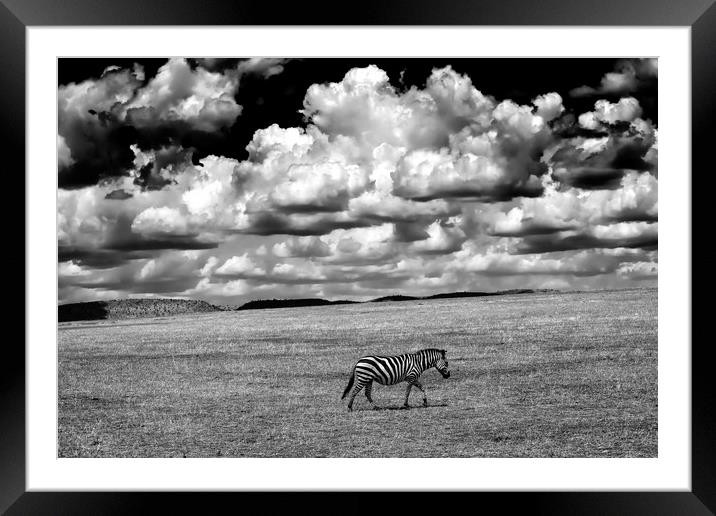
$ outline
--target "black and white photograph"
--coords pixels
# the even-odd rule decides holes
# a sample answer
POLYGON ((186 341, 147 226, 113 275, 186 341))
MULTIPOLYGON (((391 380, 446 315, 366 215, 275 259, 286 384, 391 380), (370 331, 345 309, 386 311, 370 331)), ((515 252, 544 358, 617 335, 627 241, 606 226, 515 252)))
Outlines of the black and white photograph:
POLYGON ((66 458, 366 457, 371 458, 658 458, 658 59, 649 55, 615 58, 285 57, 126 57, 57 59, 57 457, 66 458))

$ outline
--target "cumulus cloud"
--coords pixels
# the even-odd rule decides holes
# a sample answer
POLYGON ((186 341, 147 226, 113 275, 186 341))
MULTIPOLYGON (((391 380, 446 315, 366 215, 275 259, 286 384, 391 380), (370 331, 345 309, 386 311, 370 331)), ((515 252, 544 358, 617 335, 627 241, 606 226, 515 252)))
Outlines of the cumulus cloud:
POLYGON ((410 154, 403 160, 396 171, 394 193, 401 197, 422 201, 444 198, 452 199, 499 200, 507 200, 516 196, 534 196, 541 194, 541 183, 537 177, 526 174, 522 177, 511 178, 507 170, 498 163, 486 156, 467 154, 457 156, 443 151, 438 152, 420 150, 410 154))
POLYGON ((658 220, 658 183, 656 178, 648 173, 629 172, 621 180, 618 188, 611 189, 589 190, 575 187, 559 188, 557 183, 548 183, 544 196, 537 198, 523 198, 507 212, 497 208, 485 210, 482 216, 487 225, 486 232, 497 237, 527 237, 527 243, 553 243, 564 246, 570 241, 575 248, 588 247, 612 247, 616 242, 605 237, 604 230, 596 231, 601 227, 627 228, 619 223, 644 223, 630 227, 647 230, 647 245, 653 245, 656 232, 651 224, 658 220))
POLYGON ((237 67, 237 71, 241 74, 247 73, 260 75, 266 78, 282 73, 284 69, 284 65, 290 60, 283 58, 250 58, 245 60, 240 61, 237 67))
POLYGON ((58 275, 60 279, 71 277, 78 277, 90 275, 90 271, 87 270, 73 261, 72 259, 68 261, 58 263, 58 275))
POLYGON ((658 264, 654 262, 635 262, 631 263, 621 263, 617 271, 618 275, 625 278, 640 280, 653 279, 658 276, 658 264))
POLYGON ((289 213, 318 212, 338 212, 346 209, 350 198, 364 191, 367 185, 367 173, 356 165, 349 165, 332 162, 323 162, 315 164, 296 164, 289 167, 282 181, 275 186, 269 195, 269 199, 274 207, 280 211, 289 213))
POLYGON ((212 282, 207 278, 203 278, 192 287, 186 289, 178 294, 182 296, 203 298, 216 299, 231 299, 246 295, 250 293, 255 293, 267 290, 260 285, 254 285, 243 279, 238 279, 227 281, 212 282))
POLYGON ((68 146, 64 137, 60 135, 57 135, 57 145, 58 167, 59 170, 65 169, 74 163, 74 159, 72 158, 71 151, 68 146))
MULTIPOLYGON (((543 276, 552 278, 601 276, 607 274, 620 275, 620 270, 632 268, 636 262, 653 259, 653 251, 626 248, 567 251, 563 250, 520 254, 507 253, 500 245, 492 245, 482 248, 469 242, 445 267, 457 276, 464 278, 466 274, 477 274, 484 277, 509 278, 531 276, 543 276)), ((551 288, 540 279, 541 288, 551 288)))
POLYGON ((541 117, 544 121, 548 122, 558 117, 564 110, 562 103, 562 97, 556 92, 545 94, 537 97, 533 100, 533 104, 537 107, 536 115, 541 117))
POLYGON ((235 102, 234 95, 238 87, 238 82, 235 78, 219 73, 211 72, 201 67, 193 69, 185 59, 171 58, 147 84, 136 90, 129 101, 118 106, 113 106, 112 113, 136 127, 156 127, 168 122, 180 121, 192 128, 201 131, 212 132, 232 124, 241 111, 241 107, 235 102))
MULTIPOLYGON (((247 208, 255 220, 247 231, 274 232, 287 223, 275 211, 298 214, 314 214, 313 221, 321 227, 312 228, 293 219, 285 231, 291 234, 319 234, 332 224, 336 227, 364 226, 372 220, 410 221, 421 219, 428 225, 438 216, 455 213, 448 201, 452 199, 476 199, 503 200, 522 195, 538 195, 541 190, 539 178, 547 169, 539 158, 552 137, 544 119, 529 106, 520 106, 508 101, 496 105, 472 86, 470 81, 449 68, 433 71, 425 90, 412 89, 400 94, 390 85, 384 72, 376 67, 350 70, 340 83, 313 86, 307 91, 304 113, 312 124, 306 130, 272 127, 257 131, 248 147, 249 160, 241 165, 246 177, 260 177, 273 186, 268 196, 257 192, 247 208), (318 212, 335 212, 334 218, 314 216, 318 212)), ((546 118, 557 115, 559 101, 553 94, 538 101, 546 118)))
POLYGON ((273 255, 284 258, 293 257, 323 257, 330 256, 331 252, 329 245, 320 238, 313 236, 307 237, 293 237, 286 241, 278 243, 273 245, 272 250, 273 255))
POLYGON ((450 224, 442 224, 436 221, 426 229, 427 238, 414 242, 411 248, 419 253, 430 254, 445 254, 454 252, 461 248, 462 244, 466 239, 464 232, 460 228, 450 224))
POLYGON ((199 276, 203 277, 207 277, 211 275, 218 265, 219 261, 215 256, 210 256, 206 261, 202 267, 197 271, 199 276))
POLYGON ((159 132, 220 134, 242 111, 234 99, 243 73, 269 78, 282 70, 282 60, 247 60, 235 62, 171 60, 147 80, 142 69, 109 69, 98 79, 60 88, 61 130, 57 140, 60 173, 86 171, 88 185, 58 191, 58 237, 61 295, 66 299, 94 299, 109 295, 176 295, 217 301, 290 296, 370 296, 380 291, 428 294, 453 289, 541 288, 546 285, 589 285, 592 277, 647 284, 656 277, 658 234, 658 131, 635 96, 594 102, 594 110, 575 116, 556 91, 535 96, 528 106, 480 93, 470 78, 448 67, 433 70, 423 87, 395 88, 384 70, 374 66, 351 69, 340 81, 309 86, 303 102, 304 127, 281 127, 275 123, 256 131, 246 146, 246 160, 216 155, 200 156, 180 138, 158 139, 146 146, 138 136, 159 132), (87 172, 101 162, 104 172, 87 172))
POLYGON ((311 261, 303 261, 301 262, 286 262, 277 264, 268 276, 268 281, 287 284, 309 284, 322 283, 327 279, 322 269, 311 261))
POLYGON ((203 159, 200 166, 186 165, 175 176, 176 180, 162 189, 147 190, 138 185, 129 176, 118 182, 72 190, 59 189, 58 194, 58 245, 61 256, 94 262, 108 260, 115 262, 146 255, 147 252, 165 249, 203 249, 216 247, 219 237, 216 233, 221 224, 233 224, 234 218, 241 208, 231 211, 234 190, 232 180, 236 161, 214 157, 203 159))
POLYGON ((555 211, 551 209, 553 205, 549 205, 545 204, 511 208, 508 212, 498 211, 495 215, 490 233, 495 236, 518 237, 528 235, 554 233, 571 229, 575 227, 571 221, 568 214, 555 211))
POLYGON ((622 94, 636 91, 655 80, 658 74, 658 60, 655 58, 647 58, 643 59, 633 59, 621 60, 618 62, 615 70, 607 73, 602 77, 599 87, 592 87, 584 85, 570 91, 570 95, 574 97, 590 96, 600 94, 622 94))
POLYGON ((185 219, 177 209, 164 206, 160 207, 149 207, 138 214, 131 224, 131 229, 133 233, 144 234, 159 234, 163 233, 183 235, 187 233, 187 224, 185 219))
POLYGON ((391 86, 387 73, 375 66, 350 70, 339 83, 315 84, 309 88, 304 99, 304 115, 325 133, 347 136, 356 139, 359 144, 370 150, 383 143, 398 146, 405 146, 409 149, 438 147, 447 143, 449 134, 472 122, 488 123, 492 102, 473 87, 469 79, 458 75, 450 68, 435 70, 428 80, 425 90, 411 89, 403 94, 399 93, 391 86))
POLYGON ((249 276, 259 274, 263 272, 246 253, 240 256, 233 256, 225 261, 222 265, 215 270, 215 274, 229 276, 249 276))
POLYGON ((229 74, 233 73, 240 76, 247 75, 247 74, 260 76, 264 78, 268 78, 283 72, 285 64, 292 60, 285 58, 250 58, 246 59, 215 57, 213 58, 196 58, 191 60, 207 70, 214 72, 219 72, 229 74))
MULTIPOLYGON (((387 222, 399 223, 405 236, 430 238, 425 228, 460 211, 453 199, 507 200, 519 195, 534 196, 542 192, 539 177, 547 168, 539 159, 551 136, 545 121, 561 111, 561 99, 555 93, 536 98, 536 108, 505 101, 498 104, 475 89, 469 79, 448 68, 433 71, 424 90, 395 91, 383 71, 373 66, 349 71, 340 83, 313 86, 307 91, 304 110, 311 123, 306 129, 273 126, 257 131, 247 148, 250 158, 243 162, 211 155, 194 163, 191 150, 173 144, 148 151, 131 144, 132 160, 128 175, 133 181, 121 180, 107 185, 103 199, 123 202, 122 206, 110 205, 93 198, 94 209, 108 214, 97 218, 97 233, 107 235, 108 226, 127 226, 131 235, 164 235, 194 237, 213 231, 259 234, 323 235, 335 230, 366 227, 387 222), (352 115, 354 109, 365 115, 363 120, 352 115), (386 140, 377 136, 386 131, 386 140)), ((185 60, 170 60, 146 85, 139 87, 138 71, 111 70, 106 76, 116 83, 116 99, 111 108, 114 114, 128 113, 147 102, 155 111, 151 123, 176 118, 201 126, 221 121, 211 103, 222 102, 232 83, 221 74, 189 66, 185 60)))
POLYGON ((91 265, 79 265, 71 260, 60 264, 58 272, 58 285, 61 297, 71 300, 90 300, 129 297, 152 297, 175 293, 186 289, 195 284, 197 279, 192 274, 196 261, 200 258, 202 251, 190 250, 192 251, 172 251, 150 258, 139 258, 129 261, 114 263, 101 269, 91 265))
POLYGON ((393 163, 383 166, 392 170, 393 192, 398 197, 422 201, 443 198, 503 199, 521 195, 536 195, 539 191, 539 176, 547 170, 540 161, 540 155, 552 138, 546 122, 561 113, 561 97, 554 92, 534 99, 537 107, 518 105, 509 100, 498 103, 475 88, 469 78, 459 74, 449 67, 434 70, 428 79, 424 90, 413 88, 401 93, 391 86, 387 73, 374 66, 349 71, 341 82, 312 86, 306 94, 303 113, 322 133, 351 139, 353 156, 375 158, 378 151, 386 161, 393 157, 393 163))
POLYGON ((637 99, 630 97, 620 98, 618 102, 612 103, 607 100, 601 99, 595 102, 595 111, 582 114, 579 118, 580 125, 588 129, 597 129, 602 124, 615 124, 619 122, 632 122, 642 114, 642 110, 637 99))
POLYGON ((396 239, 395 226, 389 223, 385 223, 376 226, 333 230, 322 238, 328 247, 330 252, 327 262, 347 264, 352 263, 370 263, 381 262, 397 255, 399 248, 395 245, 396 239))

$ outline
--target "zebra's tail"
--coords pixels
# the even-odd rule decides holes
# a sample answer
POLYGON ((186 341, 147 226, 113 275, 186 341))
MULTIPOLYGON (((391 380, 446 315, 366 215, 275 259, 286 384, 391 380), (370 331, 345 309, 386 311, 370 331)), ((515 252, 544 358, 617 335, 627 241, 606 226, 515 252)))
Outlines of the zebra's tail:
POLYGON ((349 382, 342 395, 341 399, 344 399, 354 385, 355 373, 356 372, 352 372, 349 382))

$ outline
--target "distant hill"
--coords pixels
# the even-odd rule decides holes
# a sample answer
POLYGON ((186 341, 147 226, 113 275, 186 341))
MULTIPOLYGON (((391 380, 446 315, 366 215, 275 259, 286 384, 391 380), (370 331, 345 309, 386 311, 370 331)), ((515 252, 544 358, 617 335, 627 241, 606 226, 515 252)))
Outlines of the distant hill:
POLYGON ((422 298, 420 299, 441 299, 450 298, 473 297, 508 295, 510 295, 540 293, 554 293, 560 291, 553 289, 513 289, 509 290, 490 292, 456 292, 436 294, 422 298))
POLYGON ((379 302, 400 301, 409 301, 423 299, 419 297, 400 295, 392 295, 388 296, 385 296, 374 299, 369 302, 379 302))
POLYGON ((395 295, 380 297, 372 300, 369 302, 378 302, 395 301, 393 302, 407 301, 451 298, 474 297, 509 295, 523 294, 542 293, 559 292, 558 290, 548 289, 512 289, 508 290, 491 292, 467 292, 469 291, 444 293, 421 297, 399 295, 395 295))
MULTIPOLYGON (((336 305, 360 303, 356 301, 342 300, 331 301, 319 298, 305 298, 301 299, 271 299, 250 301, 237 308, 227 305, 216 306, 203 301, 179 299, 127 299, 58 305, 58 322, 88 320, 115 319, 126 319, 233 310, 273 309, 281 308, 336 305)), ((380 297, 367 302, 396 302, 437 299, 541 293, 560 292, 552 289, 513 289, 499 292, 451 292, 422 297, 394 295, 380 297)))
POLYGON ((58 305, 58 322, 86 320, 115 319, 126 319, 175 315, 182 314, 220 311, 220 308, 203 301, 178 299, 124 299, 120 300, 99 301, 58 305))
POLYGON ((333 301, 317 298, 306 298, 302 299, 280 299, 258 300, 248 302, 240 306, 235 310, 269 309, 292 307, 321 306, 325 305, 346 304, 351 304, 357 302, 344 300, 333 301))
MULTIPOLYGON (((546 289, 513 289, 504 291, 490 292, 456 292, 437 294, 429 296, 421 297, 401 295, 392 295, 380 297, 366 302, 396 302, 435 299, 470 297, 509 295, 539 293, 560 292, 556 290, 546 289)), ((299 299, 274 299, 256 300, 250 301, 236 308, 236 310, 270 309, 279 308, 336 305, 337 304, 352 304, 361 302, 344 300, 331 301, 319 298, 301 298, 299 299)))

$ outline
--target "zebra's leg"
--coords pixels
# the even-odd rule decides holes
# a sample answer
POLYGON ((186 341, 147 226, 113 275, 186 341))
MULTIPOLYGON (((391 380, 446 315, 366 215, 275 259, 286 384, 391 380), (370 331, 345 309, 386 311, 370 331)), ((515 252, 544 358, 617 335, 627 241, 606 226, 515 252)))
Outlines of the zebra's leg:
POLYGON ((352 391, 348 405, 348 410, 352 412, 352 408, 354 400, 357 395, 363 388, 365 384, 358 382, 356 382, 356 384, 352 391))
POLYGON ((410 407, 408 402, 410 393, 412 386, 412 382, 408 382, 406 391, 405 400, 404 404, 402 408, 407 409, 411 408, 410 407))
POLYGON ((424 407, 427 407, 428 405, 426 394, 424 389, 421 383, 420 383, 417 379, 413 381, 413 385, 414 385, 422 392, 423 396, 423 403, 424 407))
POLYGON ((365 395, 368 400, 371 404, 374 410, 378 410, 379 408, 373 401, 371 396, 372 392, 372 387, 373 383, 372 381, 368 383, 367 383, 365 387, 365 395))

